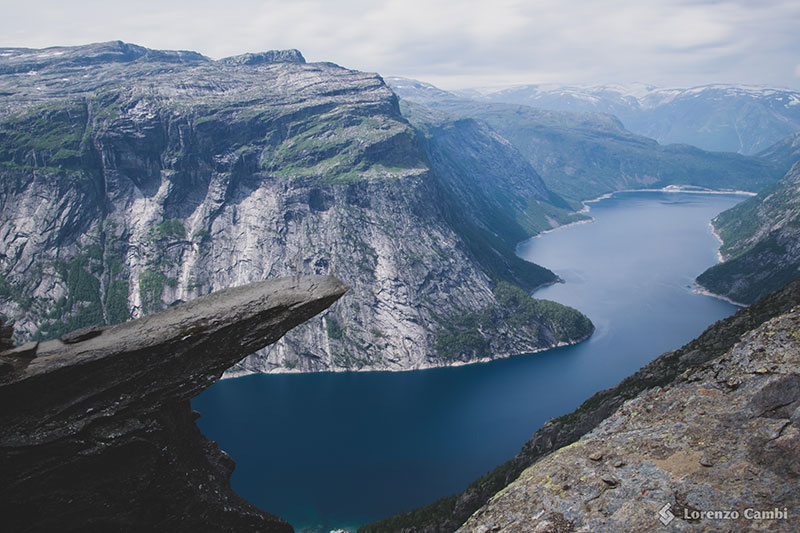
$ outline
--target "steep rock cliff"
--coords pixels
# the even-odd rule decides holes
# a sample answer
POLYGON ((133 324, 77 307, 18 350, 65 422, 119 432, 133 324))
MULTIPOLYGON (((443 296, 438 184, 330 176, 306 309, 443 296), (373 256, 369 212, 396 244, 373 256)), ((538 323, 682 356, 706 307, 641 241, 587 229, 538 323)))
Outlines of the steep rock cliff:
POLYGON ((0 479, 0 507, 5 531, 293 531, 285 521, 255 508, 232 491, 229 482, 234 462, 199 432, 188 400, 218 380, 226 369, 251 352, 276 341, 287 331, 327 308, 348 289, 333 277, 286 277, 220 291, 150 316, 107 328, 92 328, 69 333, 60 340, 32 343, 0 352, 0 479))
MULTIPOLYGON (((17 338, 49 338, 89 324, 113 324, 225 287, 281 275, 336 273, 352 290, 326 314, 309 322, 233 371, 372 369, 405 369, 444 365, 477 357, 475 350, 436 351, 436 337, 452 319, 497 305, 492 287, 501 279, 529 289, 556 279, 553 273, 512 256, 497 256, 494 235, 479 234, 489 244, 476 247, 472 222, 459 214, 463 207, 431 169, 414 131, 400 114, 396 97, 377 75, 351 71, 329 63, 306 64, 298 51, 266 52, 213 61, 194 53, 153 51, 119 42, 43 50, 4 49, 0 62, 0 136, 0 313, 16 321, 17 338)), ((548 316, 540 316, 528 334, 513 338, 482 330, 481 337, 495 348, 494 357, 546 347, 548 316)), ((568 342, 585 337, 589 328, 568 342)))
POLYGON ((571 211, 569 203, 548 189, 541 177, 522 154, 507 140, 482 121, 454 116, 403 100, 400 106, 403 115, 420 134, 421 141, 431 165, 437 176, 459 201, 465 216, 469 217, 475 226, 500 238, 510 248, 530 236, 563 224, 588 219, 585 215, 571 211))
POLYGON ((800 163, 798 163, 780 180, 757 195, 713 218, 712 224, 723 242, 719 251, 724 261, 708 269, 696 279, 699 284, 710 291, 736 301, 748 304, 800 276, 800 163))

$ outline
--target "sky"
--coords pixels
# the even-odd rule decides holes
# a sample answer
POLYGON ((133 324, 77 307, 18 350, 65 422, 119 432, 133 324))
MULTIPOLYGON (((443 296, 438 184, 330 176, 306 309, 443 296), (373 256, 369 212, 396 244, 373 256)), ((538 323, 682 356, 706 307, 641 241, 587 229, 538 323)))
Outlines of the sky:
POLYGON ((25 2, 0 0, 0 47, 42 47, 120 40, 152 48, 194 50, 215 59, 248 52, 290 48, 299 49, 308 61, 330 61, 349 68, 423 80, 447 89, 506 86, 533 83, 592 85, 642 83, 668 87, 683 87, 713 83, 743 84, 800 89, 800 0, 419 0, 373 1, 355 0, 171 0, 124 2, 104 0, 29 0, 25 2))

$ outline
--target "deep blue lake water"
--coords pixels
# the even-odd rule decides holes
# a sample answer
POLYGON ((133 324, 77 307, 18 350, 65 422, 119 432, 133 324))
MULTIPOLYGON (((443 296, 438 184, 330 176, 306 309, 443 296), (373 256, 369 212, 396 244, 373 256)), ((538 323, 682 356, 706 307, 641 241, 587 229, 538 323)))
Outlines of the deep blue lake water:
POLYGON ((464 489, 468 483, 515 455, 527 439, 546 419, 569 412, 598 390, 614 385, 662 352, 683 345, 715 321, 733 313, 737 308, 727 302, 691 292, 693 278, 715 263, 718 243, 710 232, 709 219, 744 199, 735 195, 652 192, 620 193, 590 205, 595 222, 563 228, 520 244, 518 254, 556 272, 566 282, 541 289, 535 296, 575 306, 591 318, 598 329, 592 339, 579 345, 477 365, 398 373, 333 373, 290 375, 257 375, 219 382, 191 402, 202 415, 197 425, 238 463, 231 482, 238 493, 263 509, 288 519, 298 531, 349 528, 422 505, 464 489))

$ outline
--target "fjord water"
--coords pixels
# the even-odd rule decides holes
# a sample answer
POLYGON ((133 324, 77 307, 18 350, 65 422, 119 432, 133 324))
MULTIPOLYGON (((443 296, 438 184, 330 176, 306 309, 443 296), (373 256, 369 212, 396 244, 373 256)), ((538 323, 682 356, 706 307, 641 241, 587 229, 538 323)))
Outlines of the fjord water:
POLYGON ((251 376, 219 382, 193 400, 193 407, 202 413, 197 425, 237 462, 231 485, 239 494, 261 508, 289 520, 298 531, 349 528, 421 505, 463 490, 468 483, 515 455, 531 434, 549 418, 570 412, 596 391, 615 384, 664 351, 678 347, 702 332, 705 327, 737 310, 732 304, 691 291, 693 278, 715 263, 718 242, 712 235, 707 221, 744 198, 736 195, 663 192, 623 192, 590 205, 595 222, 563 228, 520 244, 518 254, 553 270, 566 282, 540 289, 535 296, 571 305, 587 314, 598 328, 591 340, 578 345, 476 365, 400 373, 376 372, 251 376))

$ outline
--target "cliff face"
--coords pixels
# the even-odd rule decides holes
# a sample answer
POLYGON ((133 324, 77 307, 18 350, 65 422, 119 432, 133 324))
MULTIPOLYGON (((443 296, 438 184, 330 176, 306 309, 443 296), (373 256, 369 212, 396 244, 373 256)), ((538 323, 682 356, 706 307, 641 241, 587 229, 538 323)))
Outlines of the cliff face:
MULTIPOLYGON (((444 365, 476 355, 467 349, 445 356, 435 349, 437 332, 452 318, 497 304, 492 288, 501 279, 529 288, 555 280, 553 273, 507 254, 497 259, 495 236, 482 234, 486 246, 473 246, 472 222, 460 219, 461 203, 429 167, 415 132, 400 114, 396 98, 379 76, 352 71, 328 63, 306 64, 298 51, 266 52, 213 61, 194 53, 154 51, 119 42, 80 47, 39 50, 3 49, 0 73, 0 313, 16 321, 18 339, 49 338, 85 325, 118 323, 221 288, 281 275, 335 273, 352 288, 340 304, 239 366, 234 372, 283 370, 404 369, 444 365)), ((502 355, 542 347, 546 335, 514 340, 490 339, 502 355)))
POLYGON ((291 277, 256 283, 214 293, 150 316, 115 326, 74 332, 56 340, 30 344, 0 353, 0 400, 5 407, 0 412, 0 509, 5 529, 16 531, 155 531, 292 531, 292 527, 279 518, 260 511, 234 493, 228 485, 234 462, 198 431, 188 400, 218 380, 226 369, 251 352, 278 340, 285 332, 327 308, 348 289, 333 277, 291 277))
MULTIPOLYGON (((800 429, 797 410, 800 406, 800 360, 800 279, 711 326, 703 334, 680 349, 663 354, 616 386, 595 394, 572 413, 547 421, 528 441, 517 456, 471 484, 463 493, 361 528, 360 532, 452 532, 463 526, 466 531, 644 531, 662 527, 655 513, 669 502, 675 515, 683 516, 683 509, 696 510, 759 508, 768 511, 778 503, 796 511, 800 498, 797 488, 800 429)), ((715 525, 708 522, 686 522, 677 519, 671 526, 676 532, 715 525)), ((791 521, 766 524, 782 531, 794 531, 795 516, 791 521)), ((752 522, 724 523, 735 530, 751 531, 752 522)))
POLYGON ((475 226, 500 238, 505 245, 513 249, 519 242, 558 225, 591 218, 569 210, 569 203, 548 189, 541 177, 524 156, 507 140, 481 121, 450 115, 404 100, 400 104, 402 114, 419 133, 424 148, 431 166, 442 183, 457 197, 465 215, 471 219, 475 226))
POLYGON ((698 283, 714 293, 722 295, 735 301, 748 304, 800 276, 800 163, 794 166, 783 178, 754 197, 718 215, 712 222, 723 243, 720 249, 724 262, 710 268, 697 278, 698 283))

